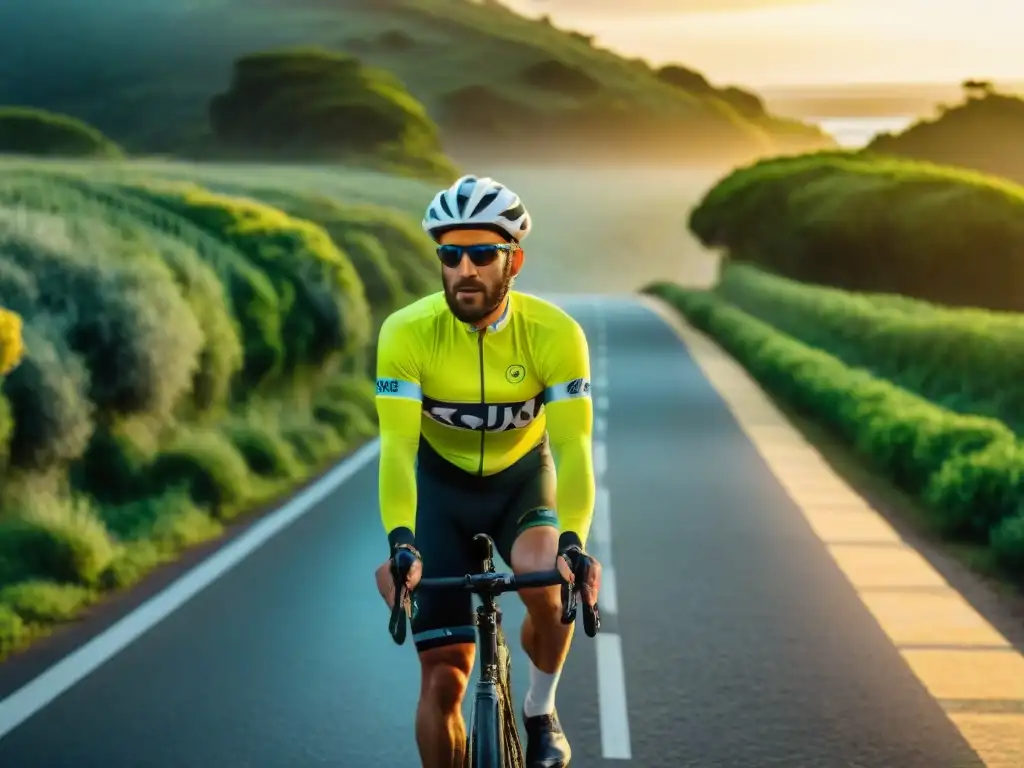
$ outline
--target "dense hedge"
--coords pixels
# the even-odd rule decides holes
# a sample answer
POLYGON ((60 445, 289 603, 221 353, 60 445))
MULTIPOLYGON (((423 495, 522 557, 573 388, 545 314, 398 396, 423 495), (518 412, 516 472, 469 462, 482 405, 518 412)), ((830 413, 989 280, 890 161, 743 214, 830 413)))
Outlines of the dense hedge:
POLYGON ((118 146, 93 127, 73 117, 37 109, 21 107, 1 107, 0 112, 0 154, 18 154, 48 156, 117 158, 122 156, 122 152, 118 146))
POLYGON ((413 220, 390 209, 372 205, 344 205, 333 199, 318 195, 304 195, 282 190, 253 190, 253 194, 261 200, 291 215, 314 222, 323 228, 352 261, 364 285, 367 300, 372 310, 375 333, 384 317, 410 300, 436 289, 439 271, 434 243, 413 220))
POLYGON ((401 81, 390 72, 364 66, 359 60, 347 55, 314 48, 260 52, 236 60, 230 89, 212 99, 209 110, 213 133, 224 146, 243 154, 294 160, 345 161, 379 158, 399 169, 413 169, 431 176, 450 176, 455 171, 443 154, 438 130, 421 103, 410 95, 401 81))
POLYGON ((734 264, 725 267, 716 291, 734 305, 811 346, 825 350, 850 365, 867 368, 877 375, 954 411, 996 417, 1018 432, 1024 429, 1024 315, 965 309, 956 310, 887 296, 859 294, 805 284, 772 275, 750 265, 734 264))
POLYGON ((289 197, 296 216, 265 201, 217 194, 198 186, 160 180, 101 182, 67 170, 18 167, 0 176, 0 411, 0 657, 75 614, 105 589, 130 584, 186 547, 219 535, 240 514, 289 490, 377 430, 372 386, 367 375, 381 304, 393 309, 434 288, 438 269, 413 221, 388 209, 345 205, 330 199, 289 197), (367 298, 362 276, 375 283, 371 300, 367 298), (318 215, 323 225, 300 215, 318 215))
POLYGON ((758 264, 786 277, 854 290, 898 293, 945 304, 1003 310, 1024 310, 1024 294, 1018 288, 1024 281, 1024 188, 992 177, 915 162, 873 158, 835 152, 766 160, 733 172, 711 189, 690 215, 690 228, 707 246, 728 248, 731 258, 758 264))
POLYGON ((973 169, 982 172, 1001 176, 1024 183, 1024 150, 1020 138, 1024 130, 1024 100, 1011 95, 987 92, 976 96, 969 95, 964 102, 941 110, 934 119, 922 119, 898 134, 883 133, 873 139, 864 150, 869 152, 899 156, 973 169))
POLYGON ((644 291, 662 298, 683 313, 693 325, 710 334, 774 396, 830 428, 895 483, 924 500, 939 531, 953 539, 988 544, 1005 567, 1024 578, 1024 517, 1020 503, 1024 490, 1024 448, 1006 426, 994 419, 955 413, 927 401, 860 368, 850 367, 827 353, 804 344, 739 309, 711 292, 689 291, 671 284, 649 285, 644 291))

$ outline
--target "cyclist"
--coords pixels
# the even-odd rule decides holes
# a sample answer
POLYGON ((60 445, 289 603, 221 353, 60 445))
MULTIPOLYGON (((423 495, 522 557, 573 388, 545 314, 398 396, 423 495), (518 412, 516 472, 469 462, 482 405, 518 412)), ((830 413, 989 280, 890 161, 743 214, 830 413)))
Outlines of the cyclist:
MULTIPOLYGON (((502 557, 516 573, 559 568, 588 605, 597 604, 601 566, 583 549, 592 518, 595 489, 591 452, 592 414, 588 344, 581 328, 566 312, 539 298, 510 289, 525 260, 521 240, 530 232, 531 218, 517 195, 492 179, 464 176, 434 197, 421 224, 437 243, 444 289, 396 311, 384 321, 378 338, 377 407, 380 423, 379 502, 392 556, 375 572, 379 591, 391 607, 395 592, 392 563, 395 550, 406 547, 418 557, 406 585, 413 590, 421 577, 462 576, 479 568, 473 557, 472 535, 491 534, 502 557)), ((421 664, 421 691, 416 720, 416 738, 424 768, 462 766, 467 738, 460 706, 474 665, 475 635, 471 595, 460 591, 416 594, 411 625, 421 664)), ((527 612, 520 638, 532 665, 523 711, 528 768, 567 767, 571 753, 555 708, 555 691, 574 629, 561 623, 560 587, 520 591, 527 612)))

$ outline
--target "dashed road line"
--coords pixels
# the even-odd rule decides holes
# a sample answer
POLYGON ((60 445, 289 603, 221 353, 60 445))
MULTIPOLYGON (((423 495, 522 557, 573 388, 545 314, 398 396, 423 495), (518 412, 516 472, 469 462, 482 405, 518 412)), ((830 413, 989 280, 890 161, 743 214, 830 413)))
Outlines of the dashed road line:
MULTIPOLYGON (((606 477, 608 466, 607 437, 607 414, 610 402, 607 392, 608 374, 607 331, 600 301, 595 299, 592 303, 596 331, 592 350, 594 378, 593 385, 595 410, 593 443, 595 480, 595 500, 590 549, 602 564, 602 582, 599 604, 602 615, 614 617, 618 611, 618 592, 611 550, 610 498, 606 477)), ((632 760, 632 755, 621 635, 601 631, 595 638, 602 757, 611 760, 632 760)))

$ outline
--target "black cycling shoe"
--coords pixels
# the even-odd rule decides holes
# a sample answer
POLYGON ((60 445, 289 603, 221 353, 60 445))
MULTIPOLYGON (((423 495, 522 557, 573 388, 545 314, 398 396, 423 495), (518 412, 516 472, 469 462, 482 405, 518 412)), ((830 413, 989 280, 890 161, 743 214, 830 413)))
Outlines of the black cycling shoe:
POLYGON ((527 739, 527 744, 525 760, 526 768, 568 768, 571 755, 571 750, 555 711, 550 715, 542 715, 530 717, 523 716, 527 739))

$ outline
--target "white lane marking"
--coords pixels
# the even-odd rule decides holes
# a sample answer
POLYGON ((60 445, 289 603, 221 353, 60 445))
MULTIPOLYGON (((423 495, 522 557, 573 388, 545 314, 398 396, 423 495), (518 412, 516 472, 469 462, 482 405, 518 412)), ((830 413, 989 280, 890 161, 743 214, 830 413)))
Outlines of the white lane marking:
POLYGON ((603 614, 618 614, 617 586, 614 567, 602 565, 600 596, 599 610, 603 614))
POLYGON ((610 532, 609 493, 607 488, 602 485, 597 485, 595 495, 594 512, 592 524, 593 536, 596 542, 602 549, 603 556, 599 558, 603 567, 610 561, 610 532))
POLYGON ((625 679, 621 640, 618 635, 598 633, 595 638, 596 646, 599 706, 599 718, 601 734, 602 754, 605 759, 631 760, 631 741, 626 702, 625 679))
MULTIPOLYGON (((631 748, 621 636, 603 632, 595 636, 602 755, 604 759, 631 759, 631 748)), ((618 615, 617 581, 612 563, 611 540, 610 497, 606 479, 608 463, 606 414, 610 405, 608 395, 603 394, 595 397, 594 459, 595 493, 591 549, 602 564, 602 586, 598 604, 604 615, 618 615)), ((605 323, 599 300, 595 299, 593 305, 597 319, 597 342, 595 346, 595 391, 606 392, 608 364, 605 323)))
POLYGON ((605 441, 599 439, 594 442, 593 448, 594 450, 594 466, 595 478, 598 482, 605 476, 607 469, 607 447, 605 441))
POLYGON ((216 552, 103 632, 0 702, 0 739, 108 660, 240 562, 264 543, 307 512, 375 458, 379 451, 379 439, 374 439, 328 473, 277 510, 258 521, 246 532, 216 552))

